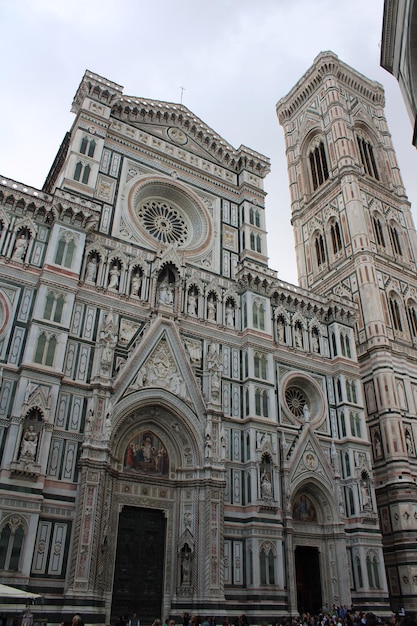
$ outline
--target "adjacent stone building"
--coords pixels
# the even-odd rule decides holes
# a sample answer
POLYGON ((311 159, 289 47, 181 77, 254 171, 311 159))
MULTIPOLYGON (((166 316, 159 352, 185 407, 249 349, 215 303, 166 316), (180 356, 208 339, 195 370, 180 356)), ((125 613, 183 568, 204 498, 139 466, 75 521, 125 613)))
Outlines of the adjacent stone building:
POLYGON ((42 191, 2 177, 0 200, 0 336, 1 386, 0 581, 43 594, 42 614, 53 625, 79 611, 87 623, 106 623, 121 614, 138 613, 143 624, 185 611, 230 618, 245 612, 252 624, 304 609, 316 611, 336 603, 385 613, 399 605, 417 609, 415 421, 417 398, 415 279, 416 242, 414 228, 383 112, 383 89, 345 65, 333 53, 321 53, 305 76, 276 108, 286 139, 300 287, 285 283, 268 267, 263 180, 270 170, 268 158, 244 146, 236 150, 183 105, 125 96, 121 86, 87 70, 73 100, 74 124, 64 140, 42 191))

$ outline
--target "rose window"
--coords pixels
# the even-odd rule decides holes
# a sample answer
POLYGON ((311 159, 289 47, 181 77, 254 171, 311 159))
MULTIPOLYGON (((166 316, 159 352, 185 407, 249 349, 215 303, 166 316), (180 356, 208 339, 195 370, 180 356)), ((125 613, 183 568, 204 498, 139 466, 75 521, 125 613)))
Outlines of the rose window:
POLYGON ((144 203, 137 210, 137 215, 143 226, 152 237, 165 244, 173 244, 171 243, 183 244, 187 241, 188 231, 187 225, 180 212, 165 202, 152 200, 144 203))
POLYGON ((307 403, 307 398, 303 391, 302 391, 297 387, 293 387, 289 386, 285 391, 285 397, 287 405, 293 415, 298 418, 302 418, 304 414, 304 408, 307 403))

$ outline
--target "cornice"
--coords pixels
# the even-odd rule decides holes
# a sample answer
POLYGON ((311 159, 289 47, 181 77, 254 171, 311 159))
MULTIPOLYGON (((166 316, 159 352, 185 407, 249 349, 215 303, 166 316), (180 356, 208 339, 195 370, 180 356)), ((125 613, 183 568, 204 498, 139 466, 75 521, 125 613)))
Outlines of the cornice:
POLYGON ((384 3, 383 20, 380 62, 382 67, 392 74, 394 74, 395 39, 398 11, 398 0, 385 0, 384 3))
POLYGON ((364 98, 366 98, 371 105, 383 107, 385 103, 384 90, 380 83, 370 80, 340 60, 335 53, 328 51, 319 54, 310 68, 295 85, 288 95, 278 101, 276 109, 279 121, 282 125, 301 109, 321 87, 326 77, 332 76, 349 89, 360 94, 364 98))

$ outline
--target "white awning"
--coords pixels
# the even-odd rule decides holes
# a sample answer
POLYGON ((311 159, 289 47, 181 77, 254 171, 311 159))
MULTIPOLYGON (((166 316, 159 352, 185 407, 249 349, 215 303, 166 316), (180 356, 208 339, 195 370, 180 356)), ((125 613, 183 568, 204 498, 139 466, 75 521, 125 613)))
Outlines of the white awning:
POLYGON ((33 593, 29 592, 3 584, 0 584, 0 602, 4 599, 24 599, 28 601, 33 601, 42 597, 40 594, 33 593))

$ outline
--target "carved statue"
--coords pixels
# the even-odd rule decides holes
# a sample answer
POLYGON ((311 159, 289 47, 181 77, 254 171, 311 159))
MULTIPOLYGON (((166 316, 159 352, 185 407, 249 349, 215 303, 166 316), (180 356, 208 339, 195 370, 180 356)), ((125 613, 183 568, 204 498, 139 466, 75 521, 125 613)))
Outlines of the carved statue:
POLYGON ((86 281, 91 282, 95 282, 97 275, 97 271, 98 265, 97 261, 95 257, 90 257, 87 263, 85 278, 86 281))
POLYGON ((197 306, 198 302, 196 294, 191 290, 188 294, 188 299, 187 312, 189 316, 196 317, 197 315, 197 306))
POLYGON ((25 432, 22 439, 20 453, 20 458, 28 460, 35 460, 38 441, 38 434, 34 430, 32 425, 30 425, 25 432))
POLYGON ((13 261, 14 260, 22 261, 24 258, 27 250, 28 244, 28 242, 24 234, 22 233, 18 239, 16 240, 15 247, 12 257, 13 261))
POLYGON ((173 288, 171 284, 165 276, 160 285, 159 292, 159 302, 162 304, 173 305, 173 288))
POLYGON ((115 265, 111 268, 111 269, 109 273, 110 279, 109 277, 109 282, 108 286, 109 290, 118 291, 119 286, 120 272, 119 268, 115 265))
POLYGON ((268 499, 272 498, 272 485, 269 477, 267 473, 263 472, 261 479, 261 495, 263 499, 268 499))
POLYGON ((232 327, 234 327, 235 323, 235 310, 232 302, 229 300, 227 304, 226 311, 226 325, 232 327))
POLYGON ((210 297, 207 301, 207 316, 208 320, 212 321, 216 321, 216 304, 214 298, 210 297))
POLYGON ((136 273, 132 275, 131 286, 131 292, 130 292, 132 296, 140 296, 140 293, 142 281, 142 276, 138 273, 136 273))

